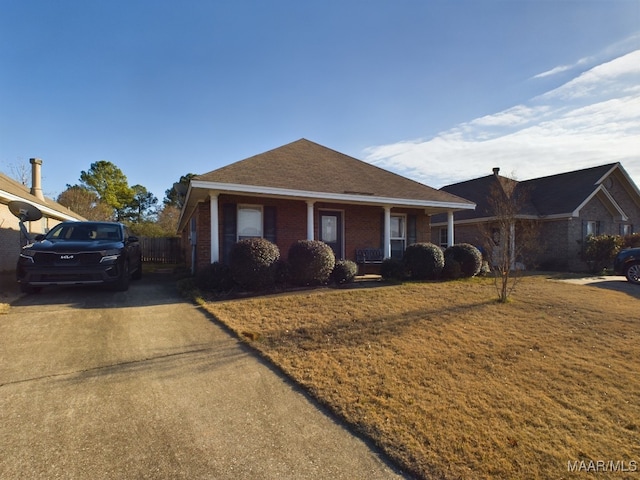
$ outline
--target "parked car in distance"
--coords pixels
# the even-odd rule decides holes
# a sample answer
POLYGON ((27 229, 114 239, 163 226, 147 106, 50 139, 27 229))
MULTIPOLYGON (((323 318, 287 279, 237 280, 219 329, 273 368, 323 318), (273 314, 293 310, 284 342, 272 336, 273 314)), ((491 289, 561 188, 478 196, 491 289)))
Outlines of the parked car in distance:
POLYGON ((106 284, 119 291, 128 291, 130 279, 139 279, 142 274, 142 258, 139 240, 136 236, 131 235, 127 227, 121 223, 109 222, 78 221, 59 223, 45 235, 38 235, 34 242, 22 248, 16 270, 17 280, 23 293, 31 293, 39 291, 43 286, 58 285, 106 284))
POLYGON ((614 272, 619 275, 625 275, 629 282, 640 285, 640 248, 629 248, 623 250, 618 253, 614 260, 614 272))

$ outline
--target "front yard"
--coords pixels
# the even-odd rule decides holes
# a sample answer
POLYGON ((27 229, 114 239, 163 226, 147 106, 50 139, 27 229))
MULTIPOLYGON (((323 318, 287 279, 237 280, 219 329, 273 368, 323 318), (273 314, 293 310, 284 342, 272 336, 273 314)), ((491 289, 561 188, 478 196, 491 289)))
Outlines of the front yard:
POLYGON ((592 461, 610 462, 595 475, 622 477, 640 474, 640 301, 623 293, 559 282, 538 275, 524 278, 508 304, 498 304, 492 280, 480 278, 444 283, 418 283, 362 289, 327 289, 238 300, 204 303, 205 308, 279 367, 318 400, 375 443, 407 471, 421 478, 528 479, 579 478, 592 461))

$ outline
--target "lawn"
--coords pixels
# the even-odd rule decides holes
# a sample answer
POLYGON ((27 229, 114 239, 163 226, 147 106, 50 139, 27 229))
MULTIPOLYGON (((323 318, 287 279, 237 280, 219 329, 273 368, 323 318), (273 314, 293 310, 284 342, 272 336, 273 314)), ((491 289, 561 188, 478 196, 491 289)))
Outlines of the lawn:
POLYGON ((225 301, 205 302, 204 307, 307 390, 316 399, 371 440, 402 468, 419 478, 527 479, 576 478, 586 475, 573 469, 597 468, 596 477, 613 475, 609 470, 616 469, 615 478, 636 478, 640 473, 640 301, 623 293, 551 280, 543 276, 524 277, 507 305, 497 303, 492 279, 480 278, 452 282, 414 283, 373 288, 327 289, 225 301))

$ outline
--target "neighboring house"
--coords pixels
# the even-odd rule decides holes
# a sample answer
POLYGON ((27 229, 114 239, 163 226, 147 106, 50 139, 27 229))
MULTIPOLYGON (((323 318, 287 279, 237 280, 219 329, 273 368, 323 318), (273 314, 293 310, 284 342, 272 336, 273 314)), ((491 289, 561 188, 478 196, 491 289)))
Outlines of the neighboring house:
POLYGON ((41 171, 42 159, 31 159, 32 171, 32 185, 31 189, 12 179, 0 173, 0 271, 7 271, 14 270, 20 250, 26 241, 21 234, 18 219, 10 212, 8 204, 13 201, 23 201, 35 206, 44 214, 40 220, 25 223, 25 227, 30 234, 46 233, 52 227, 65 220, 84 220, 84 218, 76 214, 67 208, 44 196, 41 187, 41 171))
MULTIPOLYGON (((492 220, 492 211, 487 201, 491 186, 497 179, 503 182, 516 182, 516 188, 525 193, 528 199, 517 218, 538 221, 539 244, 540 248, 526 268, 582 271, 587 269, 587 265, 580 257, 586 237, 591 234, 631 234, 640 223, 640 191, 619 162, 520 182, 499 175, 499 168, 491 175, 443 187, 442 191, 468 198, 477 204, 476 210, 457 213, 455 219, 455 229, 456 241, 486 247, 483 237, 492 220)), ((441 215, 432 217, 432 242, 442 245, 446 244, 447 236, 445 218, 441 215)))
POLYGON ((238 240, 260 236, 277 244, 284 259, 293 243, 302 239, 321 240, 331 246, 337 258, 355 260, 357 249, 379 249, 381 258, 401 256, 407 244, 428 241, 430 234, 429 216, 441 212, 450 220, 450 228, 453 233, 453 212, 472 209, 476 206, 469 201, 424 185, 307 140, 303 139, 195 177, 191 180, 177 229, 182 236, 185 255, 194 270, 218 261, 228 264, 231 248, 238 240))

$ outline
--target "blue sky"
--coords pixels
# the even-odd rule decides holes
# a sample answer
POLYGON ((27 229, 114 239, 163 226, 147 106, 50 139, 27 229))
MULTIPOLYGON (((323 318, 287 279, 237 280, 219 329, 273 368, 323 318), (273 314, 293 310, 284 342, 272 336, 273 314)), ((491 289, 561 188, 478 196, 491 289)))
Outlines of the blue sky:
POLYGON ((52 198, 79 181, 80 172, 99 160, 111 161, 125 173, 131 185, 141 184, 162 200, 165 190, 186 173, 204 173, 303 137, 435 187, 491 173, 495 166, 504 174, 524 179, 618 161, 640 185, 640 0, 335 0, 172 1, 0 0, 0 171, 9 175, 32 157, 43 158, 43 190, 52 198))

